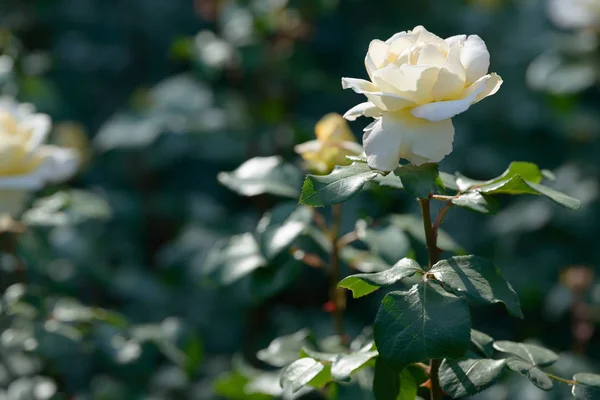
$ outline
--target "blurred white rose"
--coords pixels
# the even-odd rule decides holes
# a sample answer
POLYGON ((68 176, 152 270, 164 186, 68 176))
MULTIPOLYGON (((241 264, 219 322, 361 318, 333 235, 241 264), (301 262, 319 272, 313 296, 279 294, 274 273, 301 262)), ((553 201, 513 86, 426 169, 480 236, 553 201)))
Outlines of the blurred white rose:
POLYGON ((76 172, 78 165, 78 159, 75 151, 54 146, 44 145, 51 126, 50 118, 44 114, 36 113, 31 105, 17 103, 9 98, 0 98, 0 214, 8 214, 15 216, 21 212, 27 197, 29 193, 41 189, 45 184, 63 181, 69 178, 76 172))
POLYGON ((548 10, 550 18, 558 27, 568 29, 595 28, 600 28, 600 1, 596 0, 549 0, 548 5, 548 10))
POLYGON ((342 85, 366 96, 369 101, 359 104, 347 112, 344 117, 349 120, 354 120, 361 115, 376 118, 365 130, 363 142, 369 165, 373 168, 388 171, 395 169, 401 157, 416 165, 428 162, 438 162, 451 152, 454 133, 451 117, 465 111, 473 104, 497 92, 503 82, 496 73, 488 74, 490 58, 486 45, 479 36, 458 35, 444 40, 429 32, 421 25, 411 31, 398 33, 386 41, 373 40, 370 44, 365 63, 371 81, 351 78, 342 78, 342 85))

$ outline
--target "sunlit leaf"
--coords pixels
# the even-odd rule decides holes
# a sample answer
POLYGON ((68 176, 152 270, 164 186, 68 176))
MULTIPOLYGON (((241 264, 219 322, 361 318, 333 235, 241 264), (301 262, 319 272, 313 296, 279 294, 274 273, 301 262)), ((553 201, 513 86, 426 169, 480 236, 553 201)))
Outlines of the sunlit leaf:
POLYGON ((391 268, 382 272, 366 274, 357 274, 346 277, 337 285, 352 291, 353 297, 358 298, 369 294, 377 290, 381 287, 391 285, 403 279, 414 275, 415 273, 423 271, 417 262, 411 259, 404 258, 391 268))
POLYGON ((490 387, 497 381, 505 367, 505 360, 498 360, 478 358, 472 354, 466 358, 456 359, 445 359, 440 366, 439 375, 440 384, 445 393, 455 398, 460 398, 478 393, 490 387))
POLYGON ((310 208, 298 205, 294 203, 284 203, 277 206, 269 212, 265 214, 258 224, 256 231, 257 238, 261 252, 267 260, 271 260, 281 252, 287 249, 292 242, 298 237, 311 222, 313 217, 313 212, 310 208))
POLYGON ((440 261, 433 266, 429 272, 434 275, 436 279, 452 290, 455 294, 460 295, 464 294, 470 299, 479 303, 503 303, 511 314, 522 319, 523 317, 520 307, 519 298, 509 282, 505 280, 498 268, 489 261, 477 256, 457 256, 448 259, 440 261))
POLYGON ((366 163, 355 162, 348 166, 342 167, 338 166, 328 175, 321 176, 313 175, 308 175, 305 180, 302 190, 300 201, 301 204, 317 207, 325 206, 343 202, 348 200, 358 194, 366 183, 380 174, 380 171, 372 170, 366 163))
POLYGON ((306 328, 289 335, 279 337, 273 340, 266 349, 260 350, 257 354, 258 359, 274 366, 281 367, 285 366, 297 359, 300 351, 305 344, 310 333, 306 328))
POLYGON ((61 191, 47 197, 40 198, 34 202, 33 207, 28 210, 23 214, 22 219, 27 225, 50 226, 56 226, 77 224, 90 220, 106 220, 111 218, 112 214, 111 208, 107 201, 102 197, 91 192, 74 189, 65 191, 61 191))
POLYGON ((242 164, 235 170, 231 172, 222 172, 218 174, 218 179, 220 183, 226 186, 230 189, 244 196, 254 196, 262 194, 271 194, 286 197, 297 198, 300 193, 299 190, 301 183, 302 175, 299 169, 292 165, 284 162, 282 158, 278 156, 270 157, 256 157, 248 160, 242 164))
POLYGON ((239 234, 221 241, 214 246, 207 257, 204 266, 203 273, 205 277, 214 282, 219 284, 228 285, 249 274, 258 268, 265 266, 267 262, 262 255, 254 237, 251 233, 239 234))
POLYGON ((485 214, 494 214, 499 210, 499 205, 497 201, 490 196, 477 192, 469 192, 462 194, 458 197, 451 200, 453 204, 466 209, 477 212, 485 214))
POLYGON ((573 380, 574 380, 578 383, 573 386, 572 392, 577 400, 595 400, 600 399, 600 375, 587 373, 578 373, 573 376, 573 380))

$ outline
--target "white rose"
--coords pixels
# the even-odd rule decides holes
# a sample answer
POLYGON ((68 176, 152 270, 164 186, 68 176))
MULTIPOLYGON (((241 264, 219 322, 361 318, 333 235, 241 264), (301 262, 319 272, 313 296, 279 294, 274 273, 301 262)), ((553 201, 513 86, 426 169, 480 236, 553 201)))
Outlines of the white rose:
POLYGON ((549 0, 548 5, 548 10, 550 18, 557 26, 565 29, 596 28, 600 28, 600 2, 597 0, 549 0))
POLYGON ((486 45, 480 37, 461 35, 442 39, 419 26, 412 31, 398 33, 386 41, 373 40, 370 44, 365 63, 371 81, 351 78, 342 78, 342 85, 366 96, 369 101, 359 104, 347 112, 344 117, 349 120, 354 120, 361 115, 376 118, 365 130, 363 144, 370 167, 386 171, 394 170, 398 165, 399 158, 404 158, 416 165, 428 162, 438 162, 451 152, 454 133, 451 117, 466 111, 471 105, 497 92, 503 81, 497 74, 488 74, 490 58, 486 45))
POLYGON ((17 103, 9 98, 0 98, 0 214, 9 214, 14 216, 20 213, 29 193, 41 189, 45 184, 63 181, 69 178, 76 172, 78 165, 78 160, 75 151, 54 146, 43 145, 50 130, 51 122, 47 115, 36 113, 31 105, 17 103))

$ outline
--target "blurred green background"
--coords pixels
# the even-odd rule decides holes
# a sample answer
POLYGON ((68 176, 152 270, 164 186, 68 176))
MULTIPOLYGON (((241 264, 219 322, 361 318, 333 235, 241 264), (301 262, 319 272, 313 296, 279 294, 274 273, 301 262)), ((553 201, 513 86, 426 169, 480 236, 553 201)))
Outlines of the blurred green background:
MULTIPOLYGON (((204 280, 208 251, 222 238, 254 230, 263 213, 285 200, 269 195, 242 197, 219 184, 216 174, 234 169, 250 157, 280 155, 291 164, 302 165, 292 146, 314 138, 314 124, 327 112, 343 113, 363 98, 340 87, 341 76, 366 78, 363 61, 369 42, 421 24, 441 37, 464 33, 481 35, 491 54, 491 69, 505 80, 500 92, 453 119, 456 129, 454 152, 441 162, 441 170, 484 180, 499 175, 512 160, 533 162, 556 173, 555 187, 583 201, 580 212, 568 211, 540 198, 504 199, 502 212, 490 218, 461 209, 450 212, 444 228, 464 250, 493 259, 520 295, 525 320, 510 318, 502 307, 475 309, 473 325, 499 339, 537 341, 562 354, 554 370, 562 374, 599 371, 600 341, 595 328, 600 318, 600 285, 593 275, 600 260, 598 189, 600 142, 600 97, 595 81, 597 50, 594 32, 561 32, 548 20, 544 0, 0 0, 0 91, 35 105, 54 119, 53 141, 82 149, 86 164, 70 185, 86 191, 71 199, 59 222, 42 218, 18 240, 19 262, 6 253, 1 260, 0 287, 4 293, 0 313, 0 399, 134 400, 230 398, 261 400, 279 396, 268 366, 255 357, 273 338, 309 327, 319 338, 332 334, 330 316, 322 309, 328 297, 326 272, 296 262, 288 253, 263 272, 243 277, 229 286, 204 280), (266 377, 253 395, 242 389, 251 378, 266 377), (98 218, 79 218, 78 213, 93 214, 98 218)), ((417 205, 400 192, 374 187, 345 205, 343 231, 352 231, 357 218, 376 218, 392 213, 417 215, 417 205)), ((567 399, 568 386, 547 394, 513 376, 477 399, 567 399)), ((364 300, 350 300, 345 317, 348 334, 353 337, 373 321, 382 293, 364 300)), ((340 388, 339 399, 369 399, 371 394, 358 385, 340 388)), ((366 119, 350 124, 358 139, 366 119)), ((419 243, 410 243, 417 256, 424 253, 419 243)), ((322 394, 311 392, 306 398, 322 398, 322 394)))

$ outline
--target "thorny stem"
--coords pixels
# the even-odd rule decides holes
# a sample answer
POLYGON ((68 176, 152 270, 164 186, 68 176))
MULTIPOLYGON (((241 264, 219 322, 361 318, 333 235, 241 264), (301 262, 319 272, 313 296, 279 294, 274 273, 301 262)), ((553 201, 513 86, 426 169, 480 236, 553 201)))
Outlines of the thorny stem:
MULTIPOLYGON (((439 253, 437 245, 437 230, 444 216, 439 216, 436 220, 436 227, 432 224, 430 208, 430 198, 426 198, 424 199, 419 199, 424 227, 429 258, 428 263, 430 268, 439 260, 439 253)), ((430 362, 430 380, 431 384, 430 395, 430 400, 441 400, 443 396, 443 392, 440 386, 438 373, 441 363, 441 359, 432 359, 430 362)))
POLYGON ((344 290, 337 287, 340 278, 339 245, 338 239, 341 221, 342 209, 341 204, 332 205, 332 224, 329 232, 331 243, 330 266, 330 301, 334 304, 333 315, 335 333, 341 338, 344 336, 343 326, 343 315, 346 305, 346 299, 344 290))

